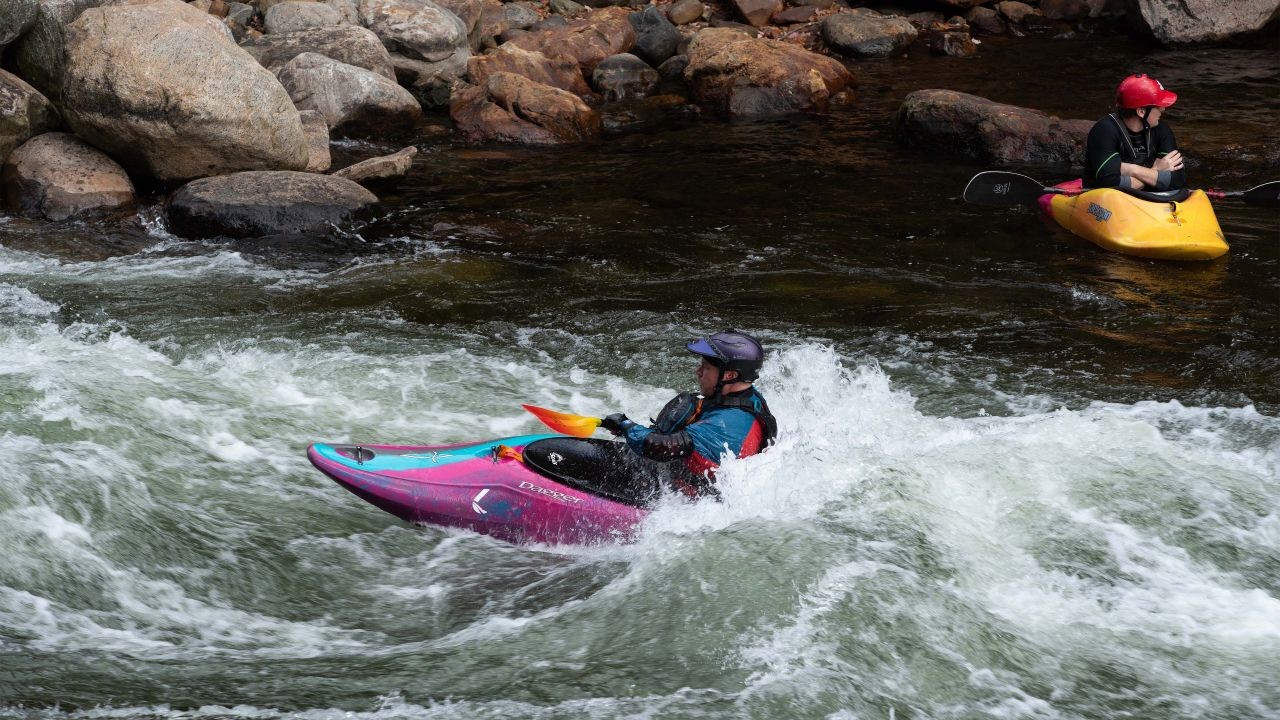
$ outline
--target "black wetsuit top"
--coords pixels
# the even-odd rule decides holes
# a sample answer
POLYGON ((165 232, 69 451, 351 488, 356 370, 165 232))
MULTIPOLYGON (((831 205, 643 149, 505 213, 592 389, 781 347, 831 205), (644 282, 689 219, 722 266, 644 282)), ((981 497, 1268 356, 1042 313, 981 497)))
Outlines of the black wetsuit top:
MULTIPOLYGON (((1117 114, 1112 114, 1101 119, 1093 126, 1087 138, 1083 186, 1087 188, 1116 187, 1121 184, 1120 166, 1122 162, 1151 167, 1157 159, 1177 149, 1173 132, 1167 123, 1163 122, 1138 133, 1131 133, 1117 114)), ((1148 187, 1147 190, 1160 190, 1181 189, 1187 187, 1185 169, 1169 172, 1169 183, 1163 187, 1148 187)))

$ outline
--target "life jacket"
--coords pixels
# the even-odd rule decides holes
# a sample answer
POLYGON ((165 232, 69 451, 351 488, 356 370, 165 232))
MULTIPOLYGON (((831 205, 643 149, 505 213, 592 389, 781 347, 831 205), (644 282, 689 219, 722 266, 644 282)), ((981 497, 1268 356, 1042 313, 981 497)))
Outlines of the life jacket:
POLYGON ((1148 125, 1143 133, 1144 145, 1140 150, 1133 143, 1130 132, 1117 112, 1109 115, 1120 131, 1122 140, 1121 147, 1121 154, 1124 162, 1149 167, 1153 166, 1154 158, 1152 130, 1148 125))
MULTIPOLYGON (((676 433, 697 421, 706 413, 716 408, 736 408, 748 412, 756 421, 740 448, 739 457, 747 457, 761 452, 777 439, 777 423, 763 397, 753 389, 725 396, 719 395, 710 399, 696 393, 688 392, 679 394, 665 405, 657 419, 652 420, 655 431, 664 434, 676 433)), ((685 477, 672 479, 678 490, 691 497, 707 494, 719 496, 714 486, 714 471, 718 465, 715 459, 707 458, 696 451, 684 459, 685 477)))

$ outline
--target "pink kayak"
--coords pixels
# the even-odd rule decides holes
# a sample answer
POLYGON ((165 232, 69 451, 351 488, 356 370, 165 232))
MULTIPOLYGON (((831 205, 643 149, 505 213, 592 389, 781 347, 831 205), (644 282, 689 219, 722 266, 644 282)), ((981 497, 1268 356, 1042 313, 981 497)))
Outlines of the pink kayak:
POLYGON ((552 435, 527 435, 467 444, 436 446, 335 445, 317 443, 308 447, 308 457, 314 466, 359 497, 388 512, 410 522, 465 528, 513 542, 581 543, 630 541, 647 512, 643 506, 654 495, 657 481, 631 457, 623 443, 552 435))

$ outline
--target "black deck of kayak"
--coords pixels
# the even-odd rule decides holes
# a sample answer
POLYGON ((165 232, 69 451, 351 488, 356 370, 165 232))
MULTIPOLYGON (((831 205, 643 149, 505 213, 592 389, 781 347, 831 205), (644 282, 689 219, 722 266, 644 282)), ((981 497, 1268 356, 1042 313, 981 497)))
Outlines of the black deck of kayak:
POLYGON ((524 462, 533 470, 564 485, 615 501, 642 507, 651 503, 662 491, 665 486, 664 480, 671 472, 670 463, 659 463, 638 457, 621 441, 559 437, 534 441, 523 449, 524 462))

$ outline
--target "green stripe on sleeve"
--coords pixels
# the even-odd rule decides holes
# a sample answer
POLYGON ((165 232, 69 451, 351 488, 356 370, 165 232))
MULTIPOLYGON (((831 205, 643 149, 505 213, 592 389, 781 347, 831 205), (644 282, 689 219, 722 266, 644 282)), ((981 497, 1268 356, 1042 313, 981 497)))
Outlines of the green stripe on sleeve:
POLYGON ((1098 168, 1095 172, 1095 178, 1110 160, 1120 155, 1117 151, 1107 158, 1098 168))

